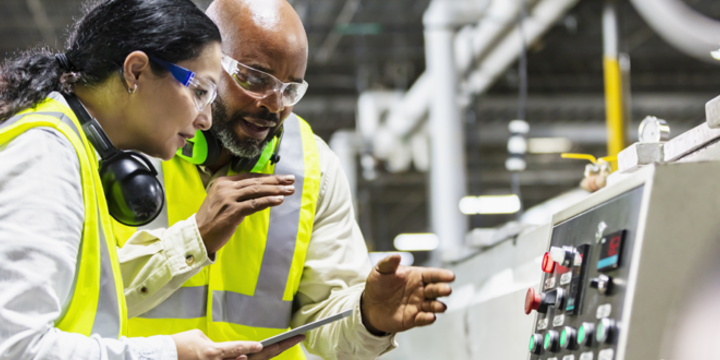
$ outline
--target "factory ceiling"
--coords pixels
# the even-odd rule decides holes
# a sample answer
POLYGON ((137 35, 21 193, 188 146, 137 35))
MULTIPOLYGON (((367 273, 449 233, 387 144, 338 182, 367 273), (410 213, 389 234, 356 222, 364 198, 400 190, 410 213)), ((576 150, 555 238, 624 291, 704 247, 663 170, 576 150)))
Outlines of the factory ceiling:
MULTIPOLYGON (((308 120, 318 134, 326 140, 337 130, 354 128, 356 99, 361 91, 372 89, 406 90, 425 69, 422 15, 430 0, 290 0, 304 21, 310 44, 310 57, 306 78, 310 86, 307 96, 295 109, 308 120)), ((564 129, 575 145, 572 150, 602 155, 604 150, 601 0, 580 0, 577 6, 556 24, 541 40, 529 45, 529 97, 527 117, 536 134, 553 134, 554 129, 564 129)), ((720 67, 695 60, 670 47, 647 26, 627 1, 620 1, 622 49, 632 60, 633 128, 645 115, 652 114, 666 118, 674 129, 687 129, 704 121, 703 103, 720 92, 720 67)), ((503 192, 509 188, 509 175, 504 168, 506 153, 503 137, 505 123, 512 119, 517 111, 518 76, 516 68, 511 68, 486 94, 475 99, 466 116, 470 191, 475 194, 503 192)), ((391 250, 391 238, 399 232, 427 230, 426 174, 415 172, 399 174, 381 173, 379 180, 359 182, 360 223, 371 246, 381 250, 391 250)), ((81 0, 0 0, 0 59, 42 42, 58 50, 62 47, 69 22, 80 14, 81 0)), ((529 169, 521 178, 525 205, 535 204, 576 186, 582 175, 582 165, 558 159, 556 155, 529 156, 529 169)), ((691 6, 709 16, 720 20, 720 3, 716 0, 684 0, 691 6)), ((493 226, 512 218, 504 216, 474 216, 472 226, 493 226)), ((206 0, 195 0, 202 9, 210 3, 206 0)))

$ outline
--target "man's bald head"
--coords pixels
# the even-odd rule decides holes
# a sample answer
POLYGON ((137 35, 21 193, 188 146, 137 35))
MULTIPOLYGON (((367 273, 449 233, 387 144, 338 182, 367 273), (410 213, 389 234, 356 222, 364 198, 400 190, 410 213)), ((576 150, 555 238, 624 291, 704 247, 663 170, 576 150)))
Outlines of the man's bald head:
POLYGON ((285 0, 215 0, 207 10, 207 15, 217 23, 223 37, 223 48, 224 52, 242 62, 238 57, 242 57, 247 51, 262 50, 267 56, 290 55, 301 56, 306 64, 308 48, 306 34, 300 18, 290 4, 285 0))
MULTIPOLYGON (((283 83, 303 83, 307 66, 308 50, 307 38, 301 20, 290 4, 285 0, 215 0, 206 13, 217 23, 223 38, 222 46, 224 54, 234 59, 243 65, 272 75, 283 83)), ((259 156, 266 144, 278 132, 283 121, 292 113, 292 106, 285 107, 279 84, 272 84, 266 94, 248 93, 228 74, 223 74, 218 85, 218 97, 213 105, 213 132, 220 140, 227 151, 235 156, 246 157, 259 156)))

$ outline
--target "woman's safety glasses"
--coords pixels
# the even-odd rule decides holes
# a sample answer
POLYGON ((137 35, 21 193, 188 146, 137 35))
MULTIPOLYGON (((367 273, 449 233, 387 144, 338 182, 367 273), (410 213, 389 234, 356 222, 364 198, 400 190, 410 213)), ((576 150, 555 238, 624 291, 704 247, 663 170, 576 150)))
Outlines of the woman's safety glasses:
POLYGON ((235 81, 238 85, 250 95, 262 99, 277 92, 281 97, 283 107, 293 106, 299 102, 307 91, 308 83, 304 81, 300 83, 295 82, 285 83, 281 81, 272 75, 245 65, 223 54, 222 63, 224 69, 235 81))
POLYGON ((153 56, 148 56, 152 61, 166 68, 173 76, 178 81, 184 86, 191 90, 198 110, 202 112, 204 109, 214 101, 217 95, 217 85, 211 81, 202 78, 196 77, 194 72, 169 62, 157 58, 153 56))

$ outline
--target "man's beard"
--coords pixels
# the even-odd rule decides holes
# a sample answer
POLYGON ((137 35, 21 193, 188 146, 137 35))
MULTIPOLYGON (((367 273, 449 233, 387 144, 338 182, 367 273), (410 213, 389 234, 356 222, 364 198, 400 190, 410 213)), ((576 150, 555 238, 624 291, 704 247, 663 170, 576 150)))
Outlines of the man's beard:
POLYGON ((212 105, 213 124, 210 130, 219 140, 225 149, 227 149, 232 155, 243 158, 252 158, 260 156, 267 144, 275 133, 272 129, 265 140, 260 140, 252 138, 242 139, 235 133, 235 129, 242 119, 249 116, 279 123, 278 119, 276 115, 266 111, 259 114, 254 114, 246 112, 237 112, 228 117, 227 108, 219 95, 212 105))

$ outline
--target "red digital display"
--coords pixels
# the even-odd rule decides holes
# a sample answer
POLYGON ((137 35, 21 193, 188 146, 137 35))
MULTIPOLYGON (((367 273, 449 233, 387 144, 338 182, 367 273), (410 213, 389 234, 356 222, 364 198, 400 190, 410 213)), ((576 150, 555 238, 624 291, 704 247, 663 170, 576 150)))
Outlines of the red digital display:
POLYGON ((609 234, 602 238, 601 241, 600 255, 598 261, 597 270, 602 271, 607 271, 616 269, 621 265, 623 247, 626 231, 622 230, 614 233, 609 234))

